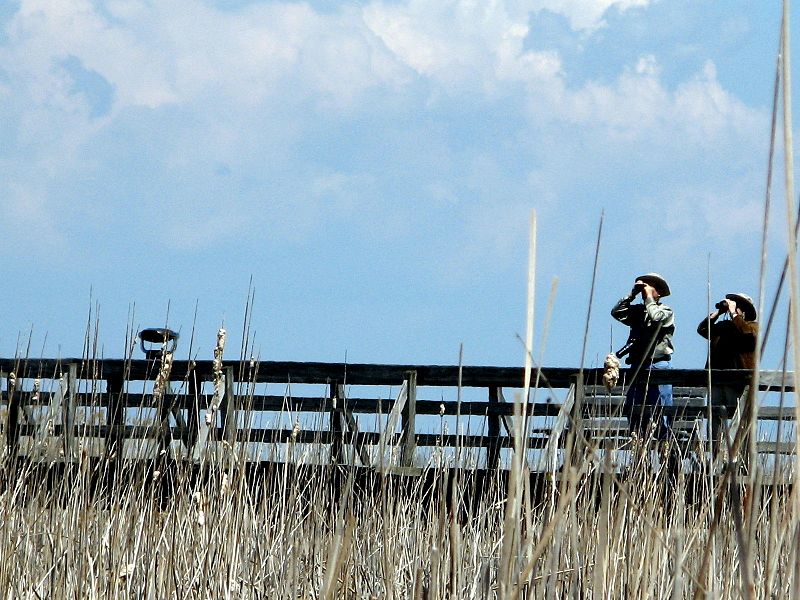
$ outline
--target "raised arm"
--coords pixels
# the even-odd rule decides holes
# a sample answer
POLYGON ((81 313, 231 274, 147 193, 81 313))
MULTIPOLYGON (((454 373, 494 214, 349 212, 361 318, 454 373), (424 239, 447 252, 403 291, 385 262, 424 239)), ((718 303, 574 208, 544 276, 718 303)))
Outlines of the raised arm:
POLYGON ((703 319, 699 324, 697 328, 697 333, 704 338, 708 339, 710 330, 709 324, 713 325, 720 316, 719 310, 714 310, 708 317, 703 319))
POLYGON ((611 311, 611 316, 615 319, 627 325, 630 321, 631 315, 630 307, 634 296, 629 295, 620 299, 614 306, 611 311))

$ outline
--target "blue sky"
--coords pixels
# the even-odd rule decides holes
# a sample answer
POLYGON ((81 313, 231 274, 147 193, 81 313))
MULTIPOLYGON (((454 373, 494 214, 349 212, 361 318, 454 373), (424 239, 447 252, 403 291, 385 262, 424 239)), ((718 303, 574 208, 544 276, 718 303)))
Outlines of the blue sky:
MULTIPOLYGON (((197 304, 197 356, 211 358, 217 329, 223 321, 231 333, 229 358, 238 350, 250 277, 256 290, 252 326, 261 359, 455 364, 462 342, 466 364, 522 364, 529 212, 536 208, 539 223, 537 349, 552 279, 558 277, 556 304, 544 353, 546 365, 578 366, 599 216, 606 211, 587 361, 593 367, 626 335, 607 313, 640 272, 659 271, 670 280, 677 319, 675 367, 703 367, 706 346, 694 329, 706 312, 707 263, 715 296, 731 291, 756 292, 773 78, 780 13, 779 3, 631 0, 366 1, 352 2, 11 0, 0 4, 0 193, 3 287, 0 355, 14 355, 20 337, 32 340, 32 355, 80 355, 91 298, 99 306, 100 340, 105 356, 122 356, 127 316, 134 305, 136 326, 168 324, 188 338, 197 304)), ((767 290, 773 290, 782 261, 785 207, 777 185, 767 290)))

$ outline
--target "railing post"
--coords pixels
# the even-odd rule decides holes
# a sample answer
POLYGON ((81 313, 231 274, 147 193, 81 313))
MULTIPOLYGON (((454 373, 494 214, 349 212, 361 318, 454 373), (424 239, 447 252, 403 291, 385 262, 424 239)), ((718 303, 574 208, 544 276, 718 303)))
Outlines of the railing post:
POLYGON ((62 420, 65 462, 74 460, 76 456, 75 421, 75 416, 77 401, 77 377, 78 365, 74 363, 67 364, 66 383, 66 388, 63 395, 62 414, 62 420))
POLYGON ((414 462, 416 446, 415 427, 416 407, 416 397, 417 375, 416 371, 406 371, 407 393, 407 400, 401 414, 401 448, 400 465, 403 467, 409 467, 413 466, 414 462))
POLYGON ((500 453, 500 417, 498 413, 499 404, 500 388, 496 387, 489 387, 489 405, 487 415, 487 433, 488 437, 487 456, 487 468, 491 470, 495 470, 499 467, 500 453))
POLYGON ((119 373, 107 377, 107 395, 108 399, 107 412, 106 451, 106 459, 114 463, 121 463, 123 451, 125 416, 124 379, 119 373))

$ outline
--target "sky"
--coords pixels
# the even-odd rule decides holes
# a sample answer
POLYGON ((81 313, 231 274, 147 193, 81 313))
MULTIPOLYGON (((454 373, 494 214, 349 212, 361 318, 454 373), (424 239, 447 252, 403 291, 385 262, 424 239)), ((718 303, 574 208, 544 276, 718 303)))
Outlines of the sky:
MULTIPOLYGON (((250 324, 253 353, 263 360, 436 364, 464 364, 515 366, 523 364, 530 213, 537 215, 535 356, 546 366, 579 366, 600 217, 604 217, 585 365, 598 367, 609 348, 621 346, 627 333, 608 313, 641 273, 658 271, 670 282, 676 319, 674 367, 703 368, 706 345, 694 330, 712 302, 731 290, 757 296, 773 88, 781 9, 777 1, 637 0, 386 0, 293 2, 256 0, 5 0, 0 5, 0 238, 2 269, 0 356, 81 356, 91 309, 102 356, 123 357, 126 329, 167 325, 181 332, 180 358, 194 329, 194 356, 211 359, 219 326, 229 329, 227 358, 238 357, 251 281, 254 299, 250 324)), ((773 294, 785 251, 786 210, 779 169, 773 194, 766 296, 773 294)), ((766 367, 777 367, 778 334, 766 367)))

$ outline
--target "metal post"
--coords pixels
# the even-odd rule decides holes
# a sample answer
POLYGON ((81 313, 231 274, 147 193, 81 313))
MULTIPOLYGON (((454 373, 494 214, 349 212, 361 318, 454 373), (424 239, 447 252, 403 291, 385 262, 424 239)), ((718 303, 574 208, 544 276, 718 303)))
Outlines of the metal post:
POLYGON ((416 445, 415 429, 416 401, 417 371, 406 371, 407 393, 407 400, 401 414, 401 448, 400 465, 403 467, 410 467, 414 465, 416 445))

